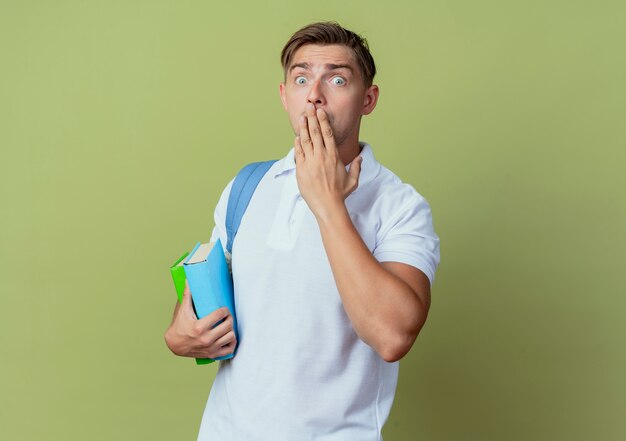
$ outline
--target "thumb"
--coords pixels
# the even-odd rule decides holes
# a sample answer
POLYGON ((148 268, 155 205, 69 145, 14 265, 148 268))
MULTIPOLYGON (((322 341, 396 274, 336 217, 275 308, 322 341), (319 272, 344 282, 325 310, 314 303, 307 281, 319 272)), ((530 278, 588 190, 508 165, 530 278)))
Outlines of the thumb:
POLYGON ((182 305, 185 310, 193 310, 192 303, 191 293, 188 282, 189 281, 185 280, 185 288, 183 294, 183 298, 182 305))
POLYGON ((359 156, 353 160, 350 166, 349 172, 348 176, 349 174, 350 179, 354 181, 358 184, 359 174, 360 176, 362 162, 363 158, 359 156))

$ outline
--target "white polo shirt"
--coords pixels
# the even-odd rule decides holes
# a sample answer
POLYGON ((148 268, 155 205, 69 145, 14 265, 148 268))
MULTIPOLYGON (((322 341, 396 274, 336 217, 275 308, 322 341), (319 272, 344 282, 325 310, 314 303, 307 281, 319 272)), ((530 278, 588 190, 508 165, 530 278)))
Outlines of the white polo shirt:
MULTIPOLYGON (((370 441, 381 440, 381 430, 390 412, 398 379, 398 362, 388 363, 358 337, 343 307, 324 248, 316 219, 300 195, 296 179, 293 147, 288 155, 275 163, 260 182, 244 216, 233 246, 232 264, 239 338, 236 356, 232 360, 221 361, 204 413, 198 439, 228 441, 370 441)), ((403 262, 424 271, 432 283, 439 260, 439 240, 433 229, 430 207, 422 196, 375 160, 371 147, 361 142, 363 159, 358 188, 346 200, 347 209, 362 238, 377 260, 403 262)), ((211 238, 226 244, 225 217, 232 180, 222 194, 215 211, 215 227, 211 238)))

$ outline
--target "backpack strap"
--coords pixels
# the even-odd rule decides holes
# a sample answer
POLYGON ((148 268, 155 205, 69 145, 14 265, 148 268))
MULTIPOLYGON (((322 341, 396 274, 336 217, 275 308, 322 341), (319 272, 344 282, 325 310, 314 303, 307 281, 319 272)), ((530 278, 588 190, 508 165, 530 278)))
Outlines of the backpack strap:
POLYGON ((228 239, 226 247, 228 252, 232 254, 232 246, 243 216, 251 199, 254 192, 260 181, 276 160, 251 163, 242 168, 236 177, 232 186, 228 201, 226 219, 226 227, 228 239))

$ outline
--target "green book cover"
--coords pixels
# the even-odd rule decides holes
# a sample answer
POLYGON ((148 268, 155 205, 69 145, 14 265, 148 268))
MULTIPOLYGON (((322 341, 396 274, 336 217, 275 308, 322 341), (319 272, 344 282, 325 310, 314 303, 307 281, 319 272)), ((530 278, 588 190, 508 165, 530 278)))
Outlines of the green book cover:
MULTIPOLYGON (((170 268, 170 270, 179 302, 182 304, 185 286, 186 278, 184 269, 183 264, 184 259, 190 254, 186 251, 170 268)), ((210 359, 206 359, 196 358, 196 364, 201 365, 211 364, 216 360, 210 359)))

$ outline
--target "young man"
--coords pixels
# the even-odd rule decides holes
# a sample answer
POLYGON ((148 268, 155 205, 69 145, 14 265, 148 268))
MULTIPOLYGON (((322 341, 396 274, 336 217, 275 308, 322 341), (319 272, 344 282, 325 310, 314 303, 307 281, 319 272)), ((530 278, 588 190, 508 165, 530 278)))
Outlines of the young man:
MULTIPOLYGON (((429 205, 414 189, 376 161, 370 145, 358 141, 361 117, 374 111, 380 90, 372 83, 376 67, 364 39, 334 23, 314 23, 296 32, 283 49, 281 59, 285 75, 279 94, 296 136, 293 149, 281 160, 276 162, 262 179, 246 211, 234 243, 232 263, 240 341, 235 358, 221 362, 206 407, 199 434, 200 440, 377 440, 390 411, 397 383, 398 362, 410 349, 426 319, 430 302, 430 287, 439 259, 439 240, 433 229, 429 205)), ((213 358, 233 352, 236 343, 228 310, 221 309, 199 320, 194 317, 188 290, 165 336, 169 347, 177 355, 213 358), (226 317, 224 322, 212 329, 213 324, 226 317)), ((226 187, 215 210, 216 225, 211 239, 226 243, 225 214, 232 181, 226 187)))

